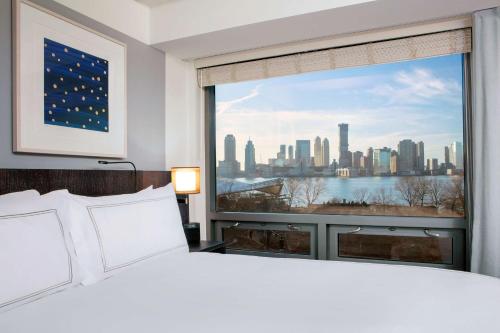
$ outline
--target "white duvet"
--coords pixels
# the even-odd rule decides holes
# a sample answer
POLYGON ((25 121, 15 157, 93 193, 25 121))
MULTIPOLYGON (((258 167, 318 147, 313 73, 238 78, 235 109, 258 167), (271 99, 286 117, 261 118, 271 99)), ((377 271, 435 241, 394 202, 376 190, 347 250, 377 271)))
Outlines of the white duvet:
POLYGON ((493 332, 500 333, 500 279, 453 271, 404 266, 290 259, 282 259, 202 253, 164 255, 91 286, 75 288, 49 296, 0 315, 0 333, 118 333, 215 332, 219 333, 238 332, 357 332, 440 332, 493 332))

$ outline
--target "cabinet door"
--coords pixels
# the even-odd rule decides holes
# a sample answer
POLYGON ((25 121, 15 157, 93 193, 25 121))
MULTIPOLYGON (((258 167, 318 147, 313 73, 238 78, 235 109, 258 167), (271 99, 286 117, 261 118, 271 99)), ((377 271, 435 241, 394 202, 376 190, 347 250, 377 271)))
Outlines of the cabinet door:
POLYGON ((317 258, 317 229, 316 225, 304 224, 268 223, 217 221, 215 224, 217 239, 225 242, 227 253, 279 257, 289 257, 315 259, 317 258))
POLYGON ((393 263, 438 267, 462 270, 464 266, 464 239, 463 230, 449 229, 430 229, 408 228, 334 226, 330 225, 328 229, 329 237, 329 247, 328 252, 330 260, 340 260, 393 263))

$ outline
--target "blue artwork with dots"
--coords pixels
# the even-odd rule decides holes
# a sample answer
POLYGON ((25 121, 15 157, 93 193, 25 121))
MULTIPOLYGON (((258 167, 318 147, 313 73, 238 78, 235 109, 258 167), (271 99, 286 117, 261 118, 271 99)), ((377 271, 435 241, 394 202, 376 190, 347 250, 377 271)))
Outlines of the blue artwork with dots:
POLYGON ((103 132, 109 132, 108 87, 108 61, 45 38, 44 43, 44 124, 60 126, 103 132))

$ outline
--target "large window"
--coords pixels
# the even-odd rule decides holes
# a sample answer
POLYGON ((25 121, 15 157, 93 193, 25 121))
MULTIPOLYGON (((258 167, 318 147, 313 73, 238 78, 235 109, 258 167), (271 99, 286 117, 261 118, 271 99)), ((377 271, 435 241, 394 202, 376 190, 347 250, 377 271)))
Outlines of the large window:
POLYGON ((464 178, 463 55, 449 55, 395 63, 309 73, 237 83, 221 84, 215 87, 216 109, 215 119, 216 137, 216 210, 223 212, 265 212, 410 216, 443 217, 463 217, 465 213, 464 178))

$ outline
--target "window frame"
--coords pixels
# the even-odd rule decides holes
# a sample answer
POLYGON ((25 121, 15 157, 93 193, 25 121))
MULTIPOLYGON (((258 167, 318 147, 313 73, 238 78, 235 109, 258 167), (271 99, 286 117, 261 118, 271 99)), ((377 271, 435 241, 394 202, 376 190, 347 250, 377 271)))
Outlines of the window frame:
POLYGON ((292 224, 312 224, 317 226, 317 259, 328 259, 328 235, 327 230, 330 225, 362 227, 363 226, 412 228, 427 229, 460 229, 465 233, 464 241, 465 266, 466 270, 470 270, 470 247, 471 231, 470 224, 473 214, 472 178, 473 174, 472 163, 472 133, 470 59, 470 53, 462 54, 463 60, 462 76, 463 80, 463 113, 464 177, 464 186, 466 205, 466 210, 464 218, 444 217, 415 217, 347 215, 333 214, 329 215, 323 214, 262 213, 258 212, 216 212, 216 123, 215 86, 203 87, 204 95, 205 133, 205 163, 207 239, 213 239, 217 238, 216 221, 223 222, 229 221, 240 222, 275 223, 292 224))

